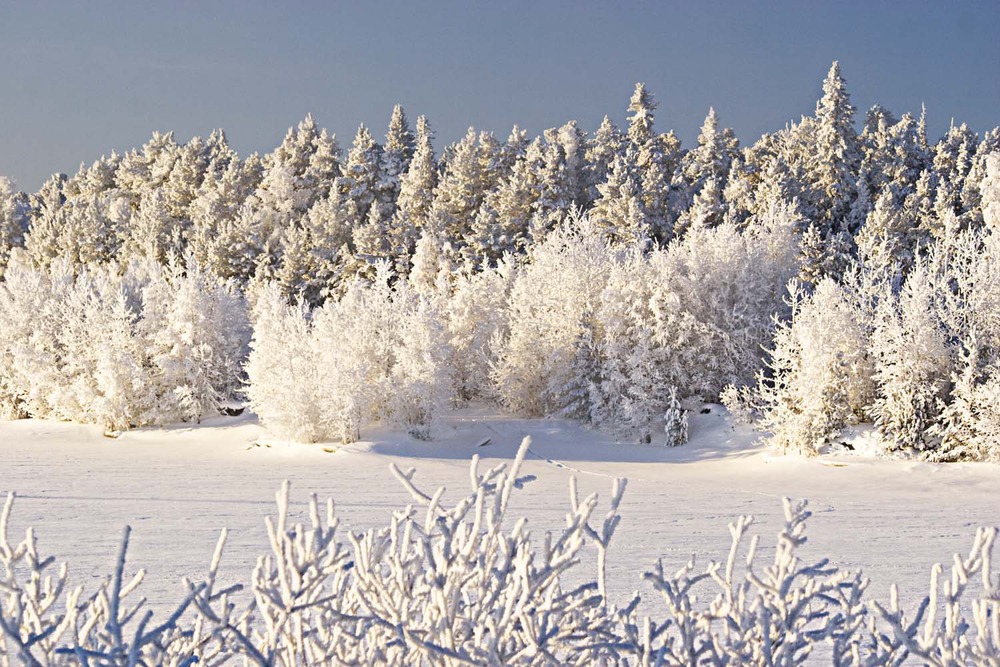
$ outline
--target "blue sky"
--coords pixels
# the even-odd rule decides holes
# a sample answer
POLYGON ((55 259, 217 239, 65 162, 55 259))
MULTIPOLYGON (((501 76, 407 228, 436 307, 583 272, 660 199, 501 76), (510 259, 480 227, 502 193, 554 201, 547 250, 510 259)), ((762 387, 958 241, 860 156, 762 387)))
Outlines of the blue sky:
POLYGON ((981 132, 1000 123, 1000 2, 656 2, 328 2, 316 3, 238 2, 0 2, 0 173, 15 178, 22 189, 35 190, 52 171, 71 172, 113 149, 123 151, 145 142, 153 130, 174 130, 179 141, 222 127, 240 154, 269 151, 309 111, 347 147, 361 121, 383 136, 393 103, 402 103, 411 119, 426 114, 437 133, 437 149, 458 138, 470 124, 504 138, 515 122, 534 135, 575 117, 588 132, 607 114, 621 124, 634 82, 644 81, 660 103, 656 128, 673 130, 690 147, 710 105, 715 107, 723 124, 734 128, 744 144, 812 110, 832 59, 839 60, 855 105, 862 113, 877 101, 900 115, 927 105, 929 130, 936 139, 954 118, 981 132))

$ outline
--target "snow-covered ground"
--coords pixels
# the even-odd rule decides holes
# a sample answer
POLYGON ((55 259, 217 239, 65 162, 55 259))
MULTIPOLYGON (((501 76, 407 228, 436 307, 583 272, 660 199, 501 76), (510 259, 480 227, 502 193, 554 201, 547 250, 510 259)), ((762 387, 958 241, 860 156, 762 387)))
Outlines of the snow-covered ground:
POLYGON ((609 580, 611 595, 623 597, 635 589, 653 595, 640 578, 661 557, 671 571, 695 554, 701 563, 724 557, 729 541, 726 523, 740 514, 754 514, 765 545, 772 544, 782 515, 781 497, 809 498, 813 512, 805 555, 828 556, 840 566, 863 568, 873 581, 868 595, 884 598, 892 581, 898 582, 904 604, 913 605, 926 591, 931 565, 969 548, 976 526, 1000 524, 1000 466, 985 464, 939 465, 887 460, 856 454, 808 459, 778 456, 755 442, 757 434, 731 425, 719 406, 711 406, 711 413, 691 415, 691 443, 677 449, 614 443, 606 436, 564 421, 514 419, 475 409, 452 412, 443 419, 430 443, 388 431, 368 433, 365 441, 347 446, 259 444, 264 433, 254 417, 218 418, 197 426, 132 431, 110 440, 96 427, 33 420, 0 422, 0 491, 16 490, 15 535, 31 524, 38 532, 41 551, 69 561, 71 578, 85 584, 108 573, 125 523, 134 527, 129 565, 149 570, 143 592, 157 608, 180 599, 180 577, 200 574, 207 565, 220 528, 231 529, 222 577, 246 579, 256 557, 267 549, 263 516, 272 510, 274 493, 285 478, 293 481, 293 499, 301 512, 309 493, 335 497, 344 528, 358 530, 384 524, 392 511, 411 500, 389 471, 389 462, 417 469, 416 482, 424 488, 446 485, 451 499, 468 490, 468 462, 474 453, 489 463, 511 457, 525 434, 534 438, 525 472, 538 476, 514 500, 512 513, 526 515, 535 531, 560 528, 568 503, 568 477, 577 475, 582 492, 599 491, 606 497, 616 476, 628 477, 622 522, 612 547, 609 580))

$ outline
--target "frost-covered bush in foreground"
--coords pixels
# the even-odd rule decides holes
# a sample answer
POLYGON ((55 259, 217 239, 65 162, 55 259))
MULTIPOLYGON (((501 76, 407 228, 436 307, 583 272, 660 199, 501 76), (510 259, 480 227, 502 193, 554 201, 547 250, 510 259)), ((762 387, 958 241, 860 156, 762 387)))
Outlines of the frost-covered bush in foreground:
POLYGON ((624 665, 789 666, 815 663, 824 654, 834 666, 869 667, 917 662, 936 666, 1000 664, 1000 579, 990 568, 996 530, 981 529, 967 558, 956 557, 950 579, 942 582, 940 565, 932 570, 930 594, 911 615, 901 608, 894 588, 889 603, 863 601, 867 581, 858 573, 841 571, 826 560, 804 561, 800 555, 809 514, 804 503, 785 502, 785 519, 770 565, 759 564, 757 535, 747 540, 752 518, 741 517, 729 526, 733 545, 723 562, 711 562, 699 573, 691 561, 672 574, 661 563, 646 576, 663 604, 651 617, 639 617, 637 596, 621 608, 608 601, 605 584, 607 549, 621 518, 617 512, 626 484, 616 479, 608 511, 596 526, 597 495, 580 500, 571 479, 571 507, 563 530, 534 540, 525 520, 507 515, 511 495, 531 478, 520 473, 531 440, 525 439, 511 467, 501 464, 484 472, 473 458, 468 495, 449 507, 443 503, 444 489, 428 495, 415 486, 412 471, 392 470, 417 503, 394 513, 387 527, 342 536, 332 500, 324 508, 312 497, 305 524, 290 518, 288 483, 277 493, 278 516, 266 519, 271 552, 259 558, 247 585, 222 586, 216 581, 226 536, 224 530, 204 580, 184 583, 184 600, 161 622, 134 596, 144 573, 127 576, 128 528, 112 575, 89 596, 69 583, 66 567, 39 555, 31 528, 21 543, 9 540, 10 496, 0 517, 0 665, 216 665, 231 661, 254 665, 624 665), (596 548, 596 579, 569 572, 588 558, 588 544, 596 548))

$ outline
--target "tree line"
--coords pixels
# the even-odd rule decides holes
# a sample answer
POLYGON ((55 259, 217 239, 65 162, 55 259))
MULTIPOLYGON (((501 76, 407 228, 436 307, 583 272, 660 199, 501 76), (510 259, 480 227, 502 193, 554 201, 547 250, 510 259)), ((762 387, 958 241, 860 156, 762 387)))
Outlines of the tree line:
POLYGON ((874 106, 859 123, 838 64, 832 64, 814 114, 744 146, 710 109, 695 146, 685 149, 673 133, 656 131, 654 96, 639 83, 629 103, 628 127, 620 129, 608 118, 590 135, 572 121, 532 138, 515 126, 505 141, 472 129, 437 155, 429 122, 421 116, 412 130, 402 107, 394 108, 383 144, 362 125, 345 156, 337 139, 306 116, 269 155, 239 158, 220 130, 180 145, 171 134, 157 134, 141 149, 102 158, 71 177, 56 174, 31 196, 0 181, 0 347, 0 404, 8 416, 34 415, 95 421, 111 428, 202 417, 243 391, 271 432, 295 439, 355 439, 366 422, 394 420, 424 438, 442 405, 487 399, 516 414, 570 416, 642 441, 677 441, 685 399, 724 400, 734 414, 761 421, 783 447, 814 452, 830 443, 845 424, 872 420, 890 447, 940 458, 992 458, 1000 432, 998 362, 995 229, 1000 223, 1000 129, 980 135, 956 124, 937 142, 928 141, 924 119, 874 106))

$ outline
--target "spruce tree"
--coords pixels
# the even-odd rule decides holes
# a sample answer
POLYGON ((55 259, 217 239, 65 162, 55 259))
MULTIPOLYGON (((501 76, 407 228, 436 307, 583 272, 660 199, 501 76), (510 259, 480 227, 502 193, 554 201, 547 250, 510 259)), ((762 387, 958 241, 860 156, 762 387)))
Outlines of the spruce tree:
POLYGON ((601 124, 588 143, 586 149, 586 157, 587 167, 584 177, 586 188, 585 193, 586 203, 590 204, 599 197, 598 186, 604 183, 607 179, 608 173, 615 158, 624 151, 626 137, 606 114, 601 124))
POLYGON ((0 177, 0 279, 5 269, 15 248, 23 247, 25 234, 28 222, 26 198, 20 193, 16 191, 13 181, 5 177, 0 177))
POLYGON ((856 184, 861 158, 856 131, 853 124, 855 108, 851 105, 845 82, 840 72, 839 63, 834 61, 823 84, 823 95, 817 103, 815 118, 815 151, 812 183, 819 196, 817 212, 824 229, 837 231, 843 226, 856 193, 856 184))
POLYGON ((396 208, 389 229, 390 241, 398 272, 405 276, 409 270, 409 264, 422 230, 428 227, 430 212, 434 197, 434 192, 437 182, 437 165, 432 144, 433 134, 425 117, 419 116, 416 125, 417 133, 414 154, 405 173, 400 176, 400 190, 396 208))
POLYGON ((635 177, 633 164, 628 155, 619 155, 615 159, 608 174, 607 181, 598 187, 600 198, 595 202, 590 215, 596 227, 604 232, 612 241, 627 243, 644 243, 649 237, 649 227, 642 201, 640 189, 635 177))
POLYGON ((655 110, 658 106, 652 94, 646 88, 642 82, 636 84, 628 109, 630 113, 629 118, 629 127, 627 133, 628 138, 637 151, 650 142, 654 136, 653 128, 655 115, 655 110))

